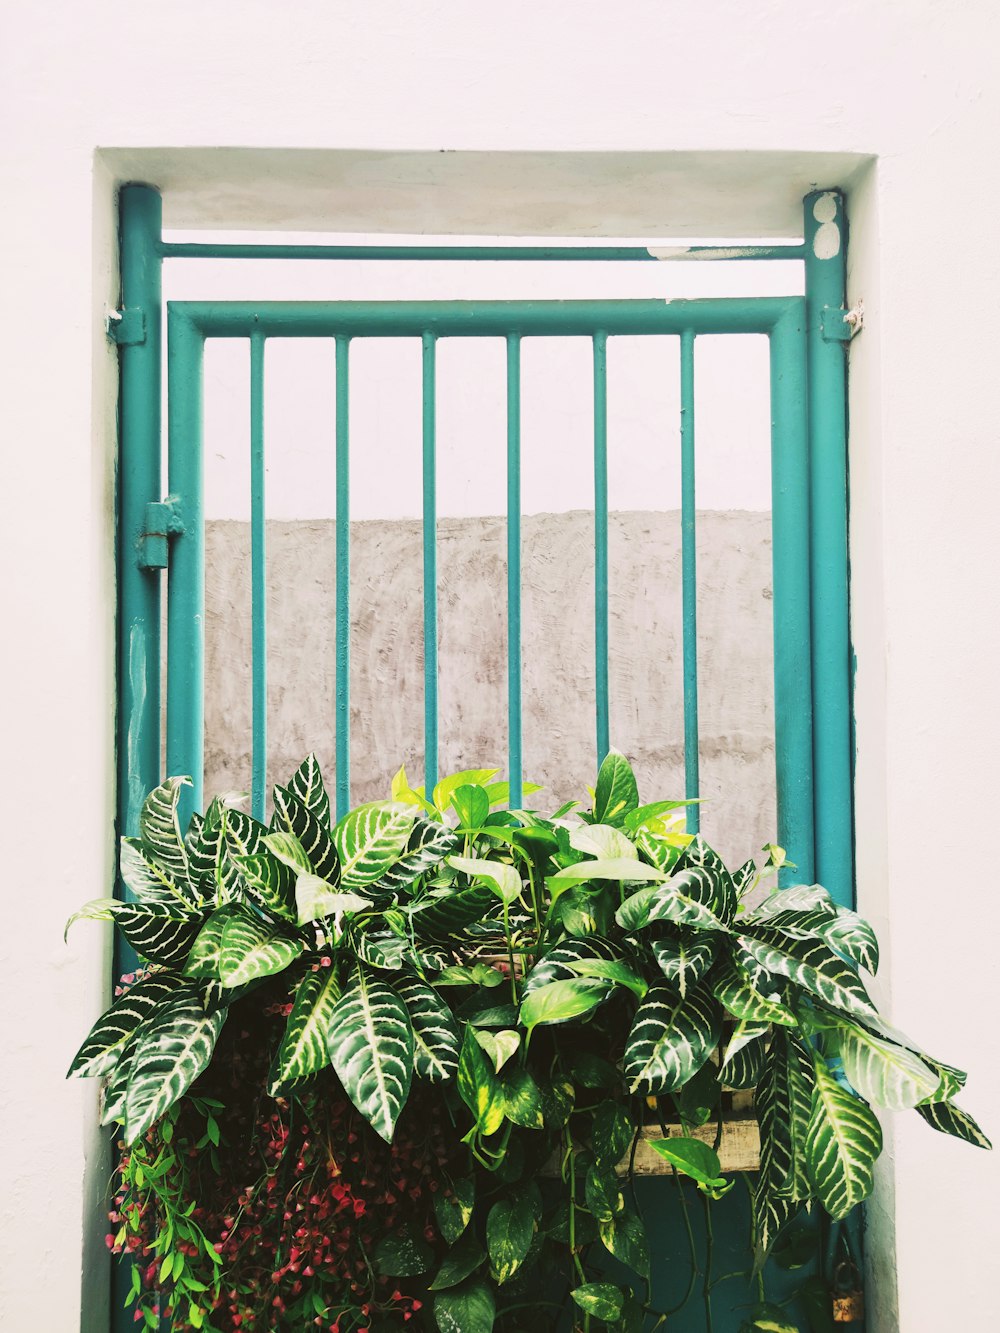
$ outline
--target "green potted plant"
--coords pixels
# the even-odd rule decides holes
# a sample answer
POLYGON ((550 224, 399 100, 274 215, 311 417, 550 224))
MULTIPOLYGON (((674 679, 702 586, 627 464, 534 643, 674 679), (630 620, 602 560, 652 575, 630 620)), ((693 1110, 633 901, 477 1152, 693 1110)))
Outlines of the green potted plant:
POLYGON ((219 797, 181 833, 177 810, 183 778, 170 778, 145 800, 139 837, 121 839, 121 872, 132 898, 91 902, 76 916, 111 919, 146 965, 128 978, 73 1060, 70 1074, 105 1077, 104 1121, 120 1126, 121 1161, 108 1245, 132 1257, 136 1318, 151 1328, 326 1330, 436 1329, 448 1333, 607 1327, 629 1333, 663 1327, 675 1310, 659 1307, 651 1291, 650 1221, 634 1179, 655 1165, 678 1193, 692 1252, 686 1298, 699 1297, 712 1328, 711 1209, 735 1185, 725 1160, 727 1102, 752 1091, 760 1143, 751 1186, 755 1298, 744 1310, 745 1329, 827 1328, 830 1293, 814 1277, 769 1302, 763 1268, 786 1224, 813 1206, 837 1222, 868 1196, 882 1135, 873 1107, 914 1108, 932 1127, 988 1148, 983 1132, 954 1102, 966 1076, 924 1052, 882 1019, 859 974, 879 966, 873 930, 817 886, 772 887, 785 853, 772 845, 732 873, 703 839, 680 831, 684 802, 641 804, 630 764, 612 751, 584 807, 566 805, 551 815, 506 808, 510 790, 493 769, 456 773, 426 793, 397 773, 389 800, 367 804, 336 821, 314 756, 275 790, 269 827, 219 797), (697 1200, 705 1208, 705 1254, 699 1256, 687 1209, 697 1200))

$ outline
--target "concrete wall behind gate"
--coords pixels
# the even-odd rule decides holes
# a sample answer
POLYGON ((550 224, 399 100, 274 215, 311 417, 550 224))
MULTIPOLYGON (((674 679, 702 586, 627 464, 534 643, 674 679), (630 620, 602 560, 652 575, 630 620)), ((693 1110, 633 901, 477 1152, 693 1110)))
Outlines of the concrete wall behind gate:
MULTIPOLYGON (((735 866, 776 835, 775 809, 770 514, 734 511, 698 515, 698 620, 703 832, 735 866)), ((522 518, 523 619, 522 624, 524 776, 544 785, 537 808, 554 809, 566 800, 585 797, 595 775, 593 514, 579 511, 522 518)), ((611 742, 632 758, 646 800, 684 796, 680 515, 649 512, 609 516, 611 742)), ((391 775, 404 760, 412 782, 423 781, 423 659, 421 525, 411 521, 362 521, 351 528, 351 766, 353 802, 387 796, 391 775)), ((507 764, 506 524, 501 517, 438 520, 440 772, 507 764)), ((332 521, 286 521, 267 523, 269 780, 285 780, 308 750, 317 750, 332 791, 334 773, 335 533, 332 521)), ((249 786, 250 679, 249 528, 238 521, 214 520, 206 528, 206 794, 249 786)))

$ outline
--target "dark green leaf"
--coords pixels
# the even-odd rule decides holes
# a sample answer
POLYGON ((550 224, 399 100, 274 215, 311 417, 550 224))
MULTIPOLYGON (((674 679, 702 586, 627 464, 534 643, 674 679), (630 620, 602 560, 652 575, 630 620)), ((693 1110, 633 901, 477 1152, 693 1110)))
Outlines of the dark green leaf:
POLYGON ((374 1255, 375 1266, 381 1274, 391 1277, 412 1277, 426 1272, 433 1264, 433 1251, 424 1238, 412 1227, 404 1226, 396 1230, 390 1231, 383 1235, 375 1246, 374 1255))
POLYGON ((495 1298, 489 1286, 481 1280, 470 1278, 458 1287, 437 1293, 434 1300, 434 1316, 440 1333, 491 1333, 495 1318, 495 1298))
POLYGON ((608 1100, 602 1103, 594 1111, 591 1132, 591 1147, 598 1165, 614 1166, 623 1158, 630 1148, 635 1132, 635 1128, 626 1108, 620 1102, 608 1100))
POLYGON ((625 1297, 619 1288, 608 1283, 588 1283, 574 1289, 570 1294, 575 1303, 587 1314, 608 1323, 615 1323, 621 1316, 625 1297))
POLYGON ((476 1189, 475 1176, 454 1178, 449 1187, 438 1191, 434 1196, 434 1207, 439 1229, 444 1239, 449 1245, 453 1245, 465 1230, 472 1216, 475 1201, 476 1189))
POLYGON ((642 1221, 636 1214, 626 1210, 609 1222, 599 1223, 600 1238, 609 1252, 643 1278, 649 1278, 649 1255, 646 1233, 642 1221))
POLYGON ((472 1113, 477 1129, 481 1134, 488 1135, 495 1133, 503 1123, 505 1108, 503 1087, 490 1062, 476 1039, 475 1030, 470 1026, 466 1026, 460 1052, 457 1076, 458 1091, 463 1101, 472 1113))
POLYGON ((429 1287, 431 1291, 441 1290, 456 1286, 470 1276, 480 1265, 486 1257, 485 1252, 473 1234, 467 1230, 451 1247, 429 1287))
POLYGON ((494 1277, 499 1286, 509 1280, 527 1255, 534 1234, 535 1206, 527 1190, 518 1189, 492 1206, 487 1218, 486 1230, 487 1248, 494 1277))

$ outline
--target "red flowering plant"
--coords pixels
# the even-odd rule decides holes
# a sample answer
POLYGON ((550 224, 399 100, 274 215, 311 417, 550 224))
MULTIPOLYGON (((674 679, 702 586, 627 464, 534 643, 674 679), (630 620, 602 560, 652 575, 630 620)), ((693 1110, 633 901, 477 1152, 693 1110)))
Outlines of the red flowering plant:
POLYGON ((926 1054, 880 1017, 859 974, 879 965, 872 928, 815 884, 758 892, 785 858, 777 846, 731 873, 703 839, 678 830, 684 802, 641 803, 628 761, 613 751, 602 765, 587 809, 566 806, 550 817, 508 806, 510 788, 487 769, 446 777, 428 794, 397 773, 390 800, 364 805, 336 821, 314 756, 273 792, 273 819, 266 827, 219 797, 181 833, 177 807, 184 779, 171 778, 145 800, 138 838, 122 839, 121 872, 131 898, 92 901, 77 916, 112 919, 146 964, 92 1028, 69 1073, 106 1077, 104 1120, 122 1127, 110 1247, 131 1258, 134 1317, 149 1328, 377 1333, 406 1326, 451 1333, 537 1333, 564 1327, 638 1333, 665 1325, 700 1284, 707 1330, 721 1281, 711 1274, 713 1202, 731 1189, 717 1153, 728 1091, 754 1090, 762 1144, 751 1213, 755 1263, 737 1300, 746 1330, 814 1328, 830 1293, 817 1275, 766 1296, 763 1262, 784 1244, 788 1268, 801 1266, 802 1235, 785 1228, 812 1203, 836 1224, 869 1194, 882 1134, 871 1105, 915 1109, 935 1128, 987 1148, 985 1136, 953 1100, 966 1076, 926 1054), (638 1157, 671 1173, 691 1250, 677 1301, 652 1286, 647 1218, 634 1179, 638 1157), (705 1256, 699 1257, 687 1208, 704 1207, 705 1256))

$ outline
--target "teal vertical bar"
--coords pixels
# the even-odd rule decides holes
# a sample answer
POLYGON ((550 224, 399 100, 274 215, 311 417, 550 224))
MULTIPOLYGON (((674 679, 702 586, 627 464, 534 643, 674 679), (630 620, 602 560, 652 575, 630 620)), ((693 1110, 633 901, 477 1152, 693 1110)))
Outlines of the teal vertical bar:
POLYGON ((595 524, 595 654, 597 763, 602 763, 610 747, 609 698, 608 518, 607 408, 607 334, 598 331, 593 337, 594 404, 594 502, 595 524))
POLYGON ((423 600, 425 723, 425 788, 429 799, 437 782, 438 750, 438 660, 436 526, 436 336, 428 332, 422 336, 423 523, 422 534, 423 560, 423 600))
MULTIPOLYGON (((681 422, 681 466, 682 610, 685 788, 687 799, 697 801, 700 796, 698 691, 696 527, 695 420, 694 385, 694 333, 685 330, 680 337, 681 422)), ((698 833, 700 828, 700 806, 692 805, 686 808, 686 828, 688 833, 698 833)))
POLYGON ((262 822, 265 816, 267 761, 267 683, 265 477, 264 431, 264 380, 265 340, 263 334, 253 333, 250 340, 251 464, 251 590, 252 616, 252 772, 251 803, 253 816, 262 822))
POLYGON ((772 512, 776 770, 778 805, 778 839, 797 868, 781 874, 780 882, 811 883, 815 877, 814 836, 811 656, 811 611, 807 377, 804 302, 797 302, 792 312, 778 320, 770 336, 772 440, 772 512))
POLYGON ((507 359, 507 596, 508 618, 508 704, 510 807, 517 809, 523 804, 521 613, 521 387, 520 361, 521 343, 519 334, 509 334, 506 341, 507 359))
MULTIPOLYGON (((119 434, 117 489, 118 620, 117 625, 118 706, 117 729, 117 832, 122 835, 138 835, 140 806, 147 792, 160 782, 160 656, 161 572, 139 568, 138 559, 147 502, 162 500, 161 457, 162 200, 157 190, 142 184, 122 188, 119 203, 119 235, 122 308, 143 313, 144 340, 120 347, 119 434)), ((130 1300, 132 1263, 124 1260, 111 1262, 111 1316, 114 1333, 134 1329, 134 1305, 130 1300)), ((114 975, 136 970, 138 958, 134 950, 119 936, 115 938, 114 975)), ((132 896, 119 879, 115 892, 124 899, 132 896)))
POLYGON ((346 814, 350 807, 350 499, 349 384, 349 338, 337 337, 335 345, 336 386, 336 627, 335 635, 336 649, 336 802, 338 817, 346 814))
POLYGON ((192 322, 168 306, 168 459, 170 492, 176 499, 183 530, 173 541, 168 579, 167 738, 166 764, 169 775, 189 774, 194 785, 183 790, 180 809, 183 828, 192 811, 203 807, 204 704, 204 518, 203 495, 203 384, 204 338, 192 322))
POLYGON ((847 227, 843 197, 836 190, 811 193, 805 200, 805 280, 809 385, 810 473, 812 540, 812 627, 816 857, 816 877, 839 903, 850 906, 854 901, 848 557, 846 359, 847 344, 823 339, 823 310, 842 311, 846 304, 846 257, 847 227))

